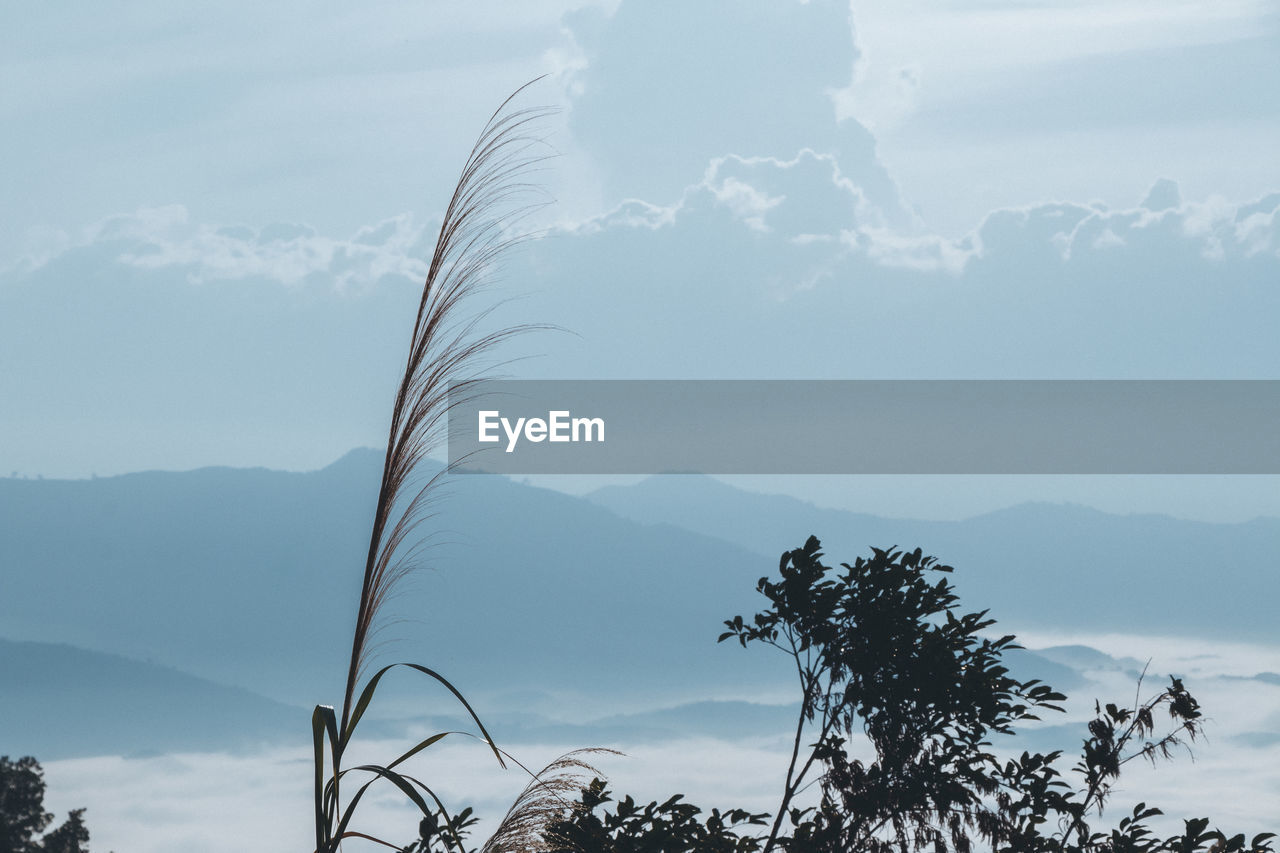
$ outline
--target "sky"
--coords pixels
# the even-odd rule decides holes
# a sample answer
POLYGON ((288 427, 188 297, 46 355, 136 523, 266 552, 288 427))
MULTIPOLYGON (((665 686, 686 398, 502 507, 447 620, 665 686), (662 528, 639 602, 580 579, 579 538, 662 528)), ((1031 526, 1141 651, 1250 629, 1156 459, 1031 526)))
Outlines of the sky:
MULTIPOLYGON (((471 143, 491 110, 518 85, 544 74, 520 102, 559 110, 545 125, 546 142, 558 155, 539 176, 554 203, 539 213, 544 236, 510 257, 491 292, 508 320, 561 326, 517 340, 506 376, 545 378, 1276 378, 1280 288, 1280 11, 1273 2, 861 2, 762 0, 730 4, 609 2, 228 4, 196 9, 140 0, 85 10, 39 3, 11 11, 0 39, 0 187, 0 475, 74 477, 220 465, 316 470, 353 447, 379 445, 440 213, 471 143)), ((1225 521, 1280 514, 1275 477, 1229 478, 935 478, 738 480, 740 484, 884 514, 959 517, 1021 500, 1048 499, 1225 521)), ((598 481, 546 481, 574 492, 598 481)))
MULTIPOLYGON (((221 465, 313 470, 382 441, 438 219, 472 143, 492 110, 515 88, 539 76, 520 104, 554 106, 544 137, 557 156, 538 177, 554 201, 532 222, 544 235, 511 255, 488 294, 504 303, 495 319, 560 326, 514 340, 504 372, 517 378, 934 379, 1280 379, 1280 6, 1273 0, 731 0, 468 0, 179 4, 148 0, 104 4, 11 3, 0 41, 0 476, 74 478, 221 465)), ((308 756, 282 749, 268 760, 222 755, 79 759, 49 763, 51 809, 87 806, 96 843, 116 849, 201 849, 193 817, 234 811, 247 817, 241 831, 293 844, 296 827, 277 810, 307 808, 295 782, 308 756)), ((1026 500, 1076 501, 1109 510, 1228 521, 1280 514, 1276 477, 1019 477, 732 478, 735 483, 840 507, 895 516, 958 518, 1026 500)), ((701 799, 735 803, 754 794, 732 786, 785 755, 785 743, 663 745, 637 757, 622 785, 658 797, 676 775, 701 799)), ((1247 817, 1265 812, 1276 746, 1242 772, 1249 748, 1223 735, 1192 773, 1157 774, 1169 812, 1197 810, 1199 790, 1217 791, 1247 817)), ((1219 683, 1222 731, 1275 727, 1241 685, 1219 683)), ((1122 654, 1173 653, 1128 637, 1099 647, 1122 654)), ((539 481, 579 494, 609 482, 598 477, 539 481)), ((444 776, 468 786, 467 761, 446 751, 444 776)), ((1273 649, 1240 672, 1277 667, 1273 649)))

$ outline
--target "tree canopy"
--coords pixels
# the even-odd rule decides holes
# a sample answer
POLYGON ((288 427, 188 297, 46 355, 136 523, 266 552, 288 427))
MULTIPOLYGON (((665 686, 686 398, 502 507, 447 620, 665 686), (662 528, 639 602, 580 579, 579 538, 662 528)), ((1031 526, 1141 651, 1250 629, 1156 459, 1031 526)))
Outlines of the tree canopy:
POLYGON ((991 635, 995 621, 984 612, 962 613, 946 566, 917 551, 872 549, 872 554, 834 568, 825 564, 818 539, 811 536, 803 547, 781 555, 778 579, 761 578, 757 587, 769 604, 753 617, 728 619, 719 640, 774 648, 793 660, 801 704, 778 808, 771 818, 739 809, 704 811, 675 797, 641 807, 629 796, 615 802, 600 779, 585 788, 574 808, 545 834, 554 853, 818 853, 994 850, 1015 853, 1155 853, 1159 851, 1233 853, 1273 851, 1270 832, 1251 837, 1211 829, 1208 818, 1186 819, 1183 832, 1160 838, 1149 822, 1162 812, 1142 802, 1113 826, 1099 826, 1102 810, 1123 767, 1133 760, 1167 758, 1172 748, 1201 735, 1201 712, 1197 702, 1178 678, 1131 708, 1098 703, 1075 766, 1064 770, 1062 752, 1009 754, 1016 725, 1060 709, 1065 696, 1036 680, 1018 681, 1003 662, 1004 653, 1020 647, 1012 635, 991 635), (810 786, 817 787, 816 803, 797 803, 810 786))
POLYGON ((84 809, 72 810, 65 822, 41 837, 36 837, 45 830, 53 820, 53 814, 44 811, 43 803, 45 790, 42 768, 34 757, 29 756, 10 761, 9 756, 0 756, 0 853, 87 853, 89 833, 83 821, 84 809))

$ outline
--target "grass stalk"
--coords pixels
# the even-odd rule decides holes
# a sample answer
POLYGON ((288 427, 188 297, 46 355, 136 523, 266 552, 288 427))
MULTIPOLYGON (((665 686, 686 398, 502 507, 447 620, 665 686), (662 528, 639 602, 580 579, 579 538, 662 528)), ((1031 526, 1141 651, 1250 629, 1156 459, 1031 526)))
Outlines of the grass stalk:
MULTIPOLYGON (((379 629, 385 626, 387 605, 402 580, 417 567, 422 547, 413 541, 416 530, 427 518, 440 472, 418 487, 413 476, 419 462, 444 443, 447 414, 483 377, 481 357, 508 338, 535 327, 526 325, 481 332, 480 326, 494 308, 468 313, 468 298, 479 291, 503 254, 530 236, 511 227, 543 204, 524 201, 537 188, 526 180, 531 171, 551 156, 536 131, 548 108, 515 108, 514 102, 532 82, 515 91, 491 115, 471 151, 446 209, 418 306, 406 363, 394 401, 380 486, 369 540, 341 710, 317 705, 312 718, 315 782, 316 853, 335 853, 344 838, 360 837, 398 850, 400 846, 350 828, 356 807, 374 781, 385 780, 395 786, 427 816, 446 810, 430 787, 396 769, 405 761, 453 733, 438 733, 420 742, 387 764, 343 768, 343 757, 384 676, 396 666, 415 671, 442 685, 461 703, 501 766, 505 766, 503 755, 464 696, 442 675, 415 662, 387 665, 365 680, 379 629), (369 777, 344 806, 341 794, 342 781, 353 771, 369 777)), ((502 838, 529 837, 528 829, 549 806, 547 797, 559 793, 581 762, 569 755, 562 764, 552 764, 542 782, 536 777, 485 850, 506 850, 502 838)))

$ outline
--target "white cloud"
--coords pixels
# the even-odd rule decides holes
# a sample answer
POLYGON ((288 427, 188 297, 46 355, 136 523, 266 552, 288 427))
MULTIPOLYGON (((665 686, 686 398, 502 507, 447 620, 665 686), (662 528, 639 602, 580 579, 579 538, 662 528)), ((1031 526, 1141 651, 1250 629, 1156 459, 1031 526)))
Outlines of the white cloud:
MULTIPOLYGON (((750 243, 757 270, 800 262, 792 279, 802 288, 829 277, 835 287, 859 287, 849 276, 861 264, 920 274, 967 275, 976 264, 1028 276, 1054 269, 1054 276, 1091 275, 1097 263, 1138 271, 1145 262, 1158 266, 1173 258, 1200 258, 1210 265, 1280 257, 1280 193, 1246 204, 1233 204, 1218 196, 1201 201, 1182 200, 1173 182, 1159 182, 1142 207, 1121 209, 1054 202, 993 211, 970 233, 958 238, 894 229, 832 156, 803 150, 790 160, 732 155, 712 159, 701 179, 669 205, 631 198, 604 214, 557 227, 560 237, 538 250, 541 255, 567 248, 569 256, 606 234, 640 231, 688 234, 680 254, 688 262, 698 251, 713 252, 736 227, 764 242, 750 243)), ((185 207, 174 205, 110 217, 73 235, 47 232, 11 273, 30 273, 77 247, 113 247, 117 264, 151 270, 172 270, 194 283, 254 279, 294 286, 316 281, 338 290, 370 287, 383 278, 424 280, 435 231, 405 213, 358 229, 348 237, 329 236, 303 225, 277 224, 259 228, 194 223, 185 207)))
POLYGON ((956 239, 888 227, 881 211, 870 203, 860 187, 844 175, 834 156, 803 150, 792 160, 732 155, 711 160, 702 181, 687 188, 678 200, 666 206, 632 199, 604 215, 567 227, 566 231, 584 236, 611 229, 671 227, 705 228, 698 220, 702 197, 707 196, 749 230, 807 246, 827 245, 832 257, 852 253, 885 267, 960 275, 974 259, 997 261, 1012 257, 1056 257, 1060 262, 1129 249, 1121 254, 1130 264, 1167 254, 1198 254, 1208 260, 1239 259, 1280 252, 1276 223, 1280 195, 1245 204, 1230 203, 1218 195, 1199 202, 1183 201, 1175 182, 1158 181, 1141 206, 1114 210, 1100 204, 1047 203, 991 211, 974 231, 956 239))
POLYGON ((1122 247, 1126 245, 1125 241, 1109 228, 1102 231, 1094 240, 1092 244, 1092 249, 1102 249, 1122 247))
POLYGON ((785 201, 785 196, 771 197, 739 179, 730 177, 709 188, 716 200, 727 207, 734 215, 752 229, 761 232, 769 230, 765 222, 765 213, 785 201))
POLYGON ((1269 251, 1280 251, 1274 247, 1280 247, 1280 207, 1268 213, 1258 212, 1245 215, 1235 223, 1235 241, 1243 247, 1247 256, 1252 256, 1269 251))
MULTIPOLYGON (((993 211, 973 234, 981 248, 976 257, 995 259, 1007 253, 1029 254, 1039 246, 1056 245, 1064 262, 1128 248, 1124 255, 1134 264, 1145 258, 1157 263, 1170 255, 1197 254, 1210 261, 1241 260, 1257 254, 1280 250, 1280 243, 1266 225, 1280 208, 1280 198, 1269 196, 1259 201, 1240 204, 1215 196, 1199 202, 1179 201, 1176 207, 1160 205, 1160 210, 1150 210, 1146 205, 1125 209, 1110 209, 1101 205, 1088 206, 1047 204, 993 211)), ((1174 196, 1178 194, 1176 185, 1171 185, 1174 196)))
POLYGON ((178 204, 111 217, 88 227, 76 239, 64 234, 52 242, 58 248, 26 253, 18 268, 30 273, 73 248, 92 246, 118 246, 117 263, 152 270, 174 269, 191 283, 252 279, 264 279, 293 287, 316 279, 337 290, 368 287, 387 276, 422 281, 427 274, 432 231, 405 214, 359 229, 349 238, 324 237, 308 226, 279 223, 258 229, 247 226, 221 226, 191 223, 188 211, 178 204))
POLYGON ((680 201, 667 206, 663 206, 636 199, 628 199, 602 215, 588 217, 580 221, 559 224, 558 230, 568 234, 587 235, 597 233, 612 227, 625 227, 646 228, 652 230, 673 224, 681 206, 680 201))
POLYGON ((579 53, 574 76, 568 83, 570 128, 576 144, 586 153, 602 183, 605 198, 668 198, 683 189, 692 173, 708 162, 734 151, 743 157, 788 158, 804 148, 833 155, 886 216, 906 220, 895 185, 876 158, 874 137, 855 121, 839 121, 829 93, 849 81, 855 55, 845 0, 818 0, 805 4, 757 0, 735 4, 733 13, 701 4, 627 0, 608 15, 592 9, 565 18, 579 53))
MULTIPOLYGON (((578 333, 539 340, 547 357, 521 364, 521 376, 603 378, 1263 378, 1272 375, 1280 350, 1270 327, 1280 302, 1280 193, 1245 204, 1189 197, 1160 211, 1058 202, 995 210, 961 238, 891 227, 838 158, 805 150, 787 158, 722 155, 701 168, 702 177, 673 198, 625 201, 606 214, 565 225, 513 256, 503 276, 512 293, 528 294, 513 322, 548 322, 578 333), (681 345, 654 345, 655 335, 681 345)), ((30 367, 4 375, 4 392, 33 414, 10 429, 11 469, 69 474, 220 463, 276 464, 305 450, 313 467, 356 444, 373 444, 374 403, 310 418, 310 445, 297 436, 296 407, 316 405, 316 364, 327 364, 324 399, 368 400, 400 360, 397 317, 411 317, 413 293, 424 278, 435 230, 404 214, 339 235, 302 225, 216 225, 173 205, 116 216, 73 234, 46 233, 25 263, 0 277, 2 356, 30 367), (97 444, 36 450, 53 434, 75 436, 83 425, 49 389, 74 387, 127 429, 101 432, 97 444), (371 340, 360 359, 340 358, 331 341, 338 328, 346 341, 371 340), (181 405, 145 391, 171 382, 183 365, 181 405), (137 362, 142 349, 185 354, 173 360, 137 362), (182 441, 164 435, 176 412, 185 422, 182 441), (84 362, 96 364, 95 378, 66 382, 84 362), (69 317, 62 306, 69 298, 95 312, 69 317), (231 356, 208 359, 231 339, 243 342, 231 356), (113 462, 82 460, 109 447, 113 462), (257 422, 251 438, 228 425, 257 422), (226 373, 233 356, 241 382, 226 373), (258 317, 247 338, 244 317, 258 317)))

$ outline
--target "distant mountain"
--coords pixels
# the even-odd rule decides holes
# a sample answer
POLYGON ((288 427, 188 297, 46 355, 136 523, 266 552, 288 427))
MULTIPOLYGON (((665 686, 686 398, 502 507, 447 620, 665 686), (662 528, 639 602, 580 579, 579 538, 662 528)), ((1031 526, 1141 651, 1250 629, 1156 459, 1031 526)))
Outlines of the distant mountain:
POLYGON ((150 754, 158 752, 232 750, 267 742, 278 743, 292 741, 305 745, 309 736, 309 710, 287 706, 240 689, 229 688, 161 666, 62 645, 0 640, 0 755, 34 755, 45 761, 69 756, 150 754))
POLYGON ((876 546, 919 547, 958 569, 953 580, 969 608, 987 608, 1003 622, 1069 629, 1125 631, 1274 641, 1273 609, 1280 596, 1280 519, 1261 519, 1235 524, 1200 523, 1153 515, 1113 515, 1075 505, 1026 504, 963 521, 945 522, 893 519, 820 508, 789 497, 747 493, 702 475, 668 475, 649 478, 635 485, 605 487, 587 496, 591 501, 634 521, 694 531, 736 543, 775 560, 782 551, 800 546, 810 532, 819 536, 831 561, 848 561, 876 546))
POLYGON ((1280 687, 1280 674, 1269 672, 1261 672, 1251 676, 1220 676, 1225 679, 1240 681, 1254 681, 1273 686, 1280 687))
MULTIPOLYGON (((322 471, 301 474, 254 470, 206 469, 182 473, 146 473, 84 481, 0 480, 0 630, 13 637, 75 645, 159 662, 299 705, 339 700, 382 454, 356 450, 322 471)), ((754 583, 770 562, 735 545, 692 532, 639 525, 584 500, 492 476, 450 476, 430 524, 429 570, 418 575, 391 608, 410 621, 383 636, 409 638, 386 649, 384 659, 428 662, 470 695, 537 687, 580 693, 584 700, 618 705, 661 691, 668 702, 750 682, 782 664, 715 643, 721 620, 756 607, 754 583)), ((389 684, 417 684, 413 677, 396 673, 389 684)))
MULTIPOLYGON (((1007 652, 1003 658, 1013 677, 1023 681, 1035 679, 1069 695, 1084 686, 1088 680, 1080 672, 1086 667, 1077 667, 1056 658, 1043 649, 1028 650, 1020 649, 1007 652)), ((1094 652, 1101 657, 1113 660, 1100 652, 1094 652)), ((1084 646, 1078 646, 1082 649, 1089 648, 1084 646)))
POLYGON ((1143 668, 1142 662, 1130 657, 1119 659, 1110 656, 1091 647, 1082 645, 1064 645, 1038 649, 1035 652, 1041 657, 1062 666, 1079 671, 1125 671, 1140 672, 1143 668))
POLYGON ((626 518, 646 524, 667 524, 704 533, 742 546, 776 560, 781 551, 800 547, 810 533, 818 535, 829 554, 838 555, 846 551, 861 552, 868 544, 889 545, 895 542, 864 538, 895 523, 875 516, 819 507, 789 496, 760 494, 739 489, 708 476, 696 474, 651 476, 631 486, 605 486, 586 495, 587 499, 626 518))
POLYGON ((178 473, 150 472, 80 481, 0 479, 0 568, 6 594, 0 598, 0 632, 16 638, 62 642, 175 666, 221 682, 299 698, 299 705, 320 697, 305 694, 342 653, 359 588, 358 566, 380 474, 372 453, 352 453, 322 471, 308 474, 214 468, 178 473))
MULTIPOLYGON (((513 710, 484 715, 485 724, 499 743, 545 743, 625 745, 697 737, 737 740, 744 738, 786 738, 793 733, 800 705, 767 704, 734 700, 715 700, 686 703, 641 711, 568 721, 533 712, 513 710)), ((456 715, 431 715, 426 718, 402 717, 378 721, 371 731, 399 738, 412 727, 445 730, 474 730, 469 719, 456 715)))
MULTIPOLYGON (((382 659, 427 662, 476 699, 535 691, 571 705, 543 709, 552 719, 587 719, 709 699, 750 698, 757 685, 790 684, 783 657, 714 642, 724 619, 760 609, 755 580, 776 571, 778 554, 817 533, 832 563, 866 553, 869 544, 921 547, 952 565, 965 608, 991 610, 1002 626, 1170 633, 1237 639, 1275 639, 1271 613, 1280 591, 1280 521, 1214 526, 1151 516, 1114 516, 1078 507, 1029 505, 961 522, 906 521, 820 509, 789 498, 752 494, 697 476, 654 478, 631 487, 604 489, 587 500, 487 475, 448 476, 435 516, 421 529, 432 537, 429 565, 391 606, 408 620, 383 636, 405 638, 386 647, 382 659)), ((161 664, 301 707, 339 700, 382 454, 361 449, 313 473, 217 469, 69 481, 0 479, 0 631, 13 639, 70 644, 161 664)), ((407 673, 387 679, 398 708, 437 695, 407 673)), ((1046 681, 1066 689, 1078 661, 1044 655, 1033 662, 1046 681)))
MULTIPOLYGON (((227 687, 163 666, 64 645, 0 640, 0 755, 34 755, 43 760, 100 755, 142 756, 172 752, 246 750, 265 743, 307 745, 310 734, 310 710, 282 704, 242 689, 227 687)), ((697 736, 725 739, 785 737, 794 725, 798 706, 736 701, 700 701, 595 717, 577 712, 549 694, 522 705, 511 697, 479 704, 483 721, 501 743, 631 744, 697 736)), ((362 727, 363 737, 404 739, 424 725, 440 730, 474 730, 474 726, 451 702, 438 700, 399 707, 400 715, 371 717, 362 727)), ((1065 690, 1082 681, 1067 667, 1049 673, 1042 668, 1056 666, 1029 652, 1016 652, 1008 659, 1017 678, 1037 677, 1065 690)))
POLYGON ((799 712, 799 701, 794 705, 779 705, 732 701, 703 701, 634 714, 618 715, 595 721, 594 725, 626 732, 630 738, 641 739, 700 736, 733 740, 751 737, 783 737, 793 734, 799 712))

